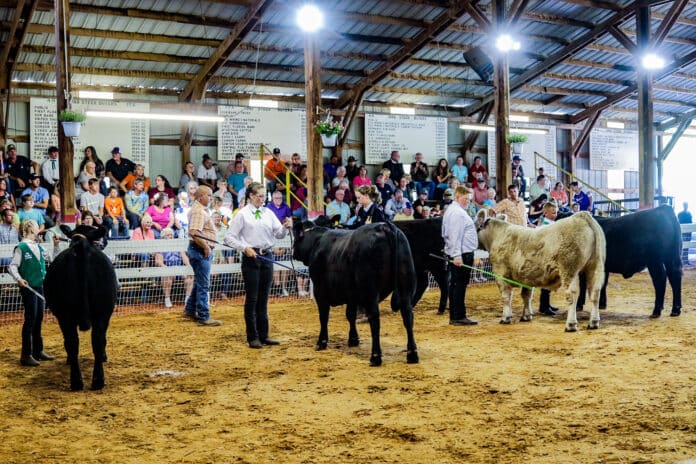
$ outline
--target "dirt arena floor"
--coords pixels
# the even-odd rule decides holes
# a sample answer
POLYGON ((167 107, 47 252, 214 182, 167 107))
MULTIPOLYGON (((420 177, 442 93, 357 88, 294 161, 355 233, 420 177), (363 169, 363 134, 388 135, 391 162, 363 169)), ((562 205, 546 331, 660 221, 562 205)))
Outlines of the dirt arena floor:
MULTIPOLYGON (((611 302, 598 331, 585 330, 588 314, 582 313, 579 333, 564 334, 564 317, 537 317, 530 323, 519 323, 521 300, 516 299, 514 324, 500 326, 501 304, 495 285, 471 289, 467 298, 470 316, 481 321, 478 327, 449 327, 446 316, 436 316, 436 293, 431 291, 417 309, 415 332, 422 361, 417 365, 405 364, 405 335, 400 316, 382 308, 384 366, 369 368, 369 326, 359 325, 363 343, 359 348, 347 348, 347 327, 342 308, 334 309, 330 323, 330 349, 314 352, 319 322, 314 304, 274 304, 270 309, 272 333, 283 345, 256 350, 246 348, 241 307, 217 304, 212 314, 225 322, 222 327, 200 327, 181 318, 179 311, 114 317, 109 335, 105 390, 70 393, 62 341, 57 324, 45 324, 46 350, 58 356, 56 361, 43 363, 38 369, 19 366, 20 326, 0 326, 0 441, 0 463, 354 463, 377 462, 446 463, 673 463, 696 458, 696 270, 685 274, 682 317, 649 319, 653 294, 646 274, 625 281, 614 275, 609 292, 611 302)), ((87 385, 91 380, 92 358, 88 338, 83 335, 81 357, 87 385)))

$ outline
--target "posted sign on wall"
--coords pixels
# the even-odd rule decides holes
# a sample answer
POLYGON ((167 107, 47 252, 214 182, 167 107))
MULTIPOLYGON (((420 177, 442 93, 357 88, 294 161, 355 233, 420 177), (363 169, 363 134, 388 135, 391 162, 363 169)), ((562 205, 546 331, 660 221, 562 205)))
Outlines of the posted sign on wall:
POLYGON ((400 115, 374 114, 365 113, 365 152, 366 164, 380 164, 389 159, 391 151, 400 150, 403 164, 409 164, 413 161, 415 153, 420 152, 424 154, 424 161, 431 166, 435 166, 440 158, 447 158, 447 118, 442 118, 400 115))
POLYGON ((615 170, 638 171, 639 159, 638 133, 634 131, 599 128, 594 128, 590 134, 590 169, 595 170, 615 170))

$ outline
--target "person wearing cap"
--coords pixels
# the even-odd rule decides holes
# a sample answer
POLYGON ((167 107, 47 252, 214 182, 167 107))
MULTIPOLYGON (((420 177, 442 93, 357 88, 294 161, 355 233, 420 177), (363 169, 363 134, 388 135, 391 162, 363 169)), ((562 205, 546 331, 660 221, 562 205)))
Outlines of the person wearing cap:
POLYGON ((274 192, 278 186, 282 186, 282 190, 284 190, 283 177, 285 174, 286 167, 281 158, 281 150, 278 148, 274 148, 272 154, 272 158, 268 160, 264 168, 264 176, 266 180, 266 188, 268 193, 274 192))
POLYGON ((39 172, 39 164, 24 156, 18 155, 16 147, 14 144, 8 144, 7 147, 6 173, 13 184, 15 198, 19 198, 21 194, 27 187, 29 181, 30 171, 37 173, 39 172))
POLYGON ((49 193, 53 193, 53 189, 60 178, 59 171, 59 159, 58 161, 59 151, 58 147, 52 146, 48 148, 48 159, 43 162, 41 166, 41 186, 45 188, 49 193))
POLYGON ((526 180, 524 173, 523 167, 521 164, 522 158, 518 155, 514 155, 512 159, 512 166, 511 164, 513 183, 518 186, 519 194, 520 198, 524 199, 527 185, 526 180))
POLYGON ((400 160, 400 152, 397 150, 393 150, 390 155, 390 159, 383 163, 382 168, 385 169, 389 169, 391 176, 391 181, 397 186, 404 173, 403 165, 400 160))
POLYGON ((443 196, 442 200, 439 205, 439 210, 442 214, 447 210, 448 206, 452 204, 454 200, 454 189, 448 188, 443 192, 443 196))
POLYGON ((121 182, 126 178, 128 174, 134 171, 135 165, 132 161, 122 156, 119 147, 114 147, 111 151, 112 159, 107 161, 105 165, 105 174, 109 177, 111 184, 117 187, 119 191, 125 193, 124 189, 121 188, 121 182))
POLYGON ((467 287, 471 276, 471 269, 474 259, 474 252, 478 247, 478 241, 476 227, 472 219, 467 212, 470 200, 471 190, 463 186, 458 186, 454 192, 454 200, 445 212, 442 222, 442 234, 445 244, 444 252, 448 256, 450 263, 450 325, 461 326, 478 324, 478 322, 467 317, 467 313, 465 300, 467 287))
POLYGON ((224 240, 225 244, 242 252, 243 254, 241 266, 245 292, 244 315, 246 327, 246 337, 250 348, 258 349, 266 345, 277 345, 281 343, 269 337, 269 327, 267 305, 273 278, 274 246, 275 240, 286 237, 293 224, 292 218, 287 217, 282 224, 276 215, 269 209, 262 206, 267 194, 262 183, 253 182, 248 188, 249 203, 235 215, 224 240))
POLYGON ((345 165, 346 171, 346 176, 348 179, 351 186, 354 178, 359 175, 359 167, 357 164, 357 159, 352 155, 348 157, 346 167, 345 165))
POLYGON ((203 155, 201 164, 197 170, 197 176, 198 184, 202 186, 204 185, 208 187, 214 192, 216 188, 217 178, 217 173, 213 161, 207 153, 203 155))
POLYGON ((425 208, 427 207, 428 193, 427 189, 422 189, 418 195, 418 198, 414 201, 413 206, 414 210, 413 215, 414 219, 425 219, 429 218, 429 213, 427 216, 425 213, 425 208))
POLYGON ((387 217, 392 221, 397 214, 404 213, 407 209, 406 215, 411 216, 413 208, 411 202, 404 198, 403 191, 399 188, 397 188, 394 193, 393 198, 389 199, 385 206, 384 211, 387 217))
POLYGON ((47 228, 54 227, 54 222, 46 214, 46 209, 49 203, 50 195, 46 189, 40 186, 41 182, 41 176, 32 173, 29 177, 29 183, 27 188, 22 191, 22 196, 27 195, 31 195, 33 202, 33 208, 39 212, 42 215, 47 228))

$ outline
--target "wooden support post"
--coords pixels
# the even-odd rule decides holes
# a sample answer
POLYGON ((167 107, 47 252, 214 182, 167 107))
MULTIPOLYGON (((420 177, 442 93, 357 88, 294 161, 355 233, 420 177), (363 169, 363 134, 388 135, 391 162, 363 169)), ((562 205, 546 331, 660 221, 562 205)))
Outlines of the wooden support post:
POLYGON ((315 125, 318 116, 317 111, 321 105, 320 55, 320 50, 317 35, 308 33, 305 36, 304 58, 305 78, 306 131, 308 178, 308 215, 311 219, 323 214, 323 165, 321 136, 316 132, 315 125))
MULTIPOLYGON (((653 78, 652 72, 639 67, 637 72, 639 131, 639 208, 652 208, 654 204, 656 163, 655 159, 653 119, 653 96, 652 92, 653 78)), ((638 8, 636 19, 638 48, 642 50, 647 49, 650 43, 650 7, 644 0, 638 8)))
MULTIPOLYGON (((70 61, 69 46, 70 40, 69 21, 70 17, 69 2, 65 0, 54 0, 55 21, 54 28, 56 90, 57 114, 69 107, 70 99, 70 61)), ((72 139, 63 133, 62 127, 56 118, 58 139, 59 158, 61 214, 63 223, 75 222, 76 208, 75 188, 73 167, 74 149, 72 139)))
MULTIPOLYGON (((507 138, 509 127, 509 95, 510 91, 508 57, 506 53, 498 52, 494 60, 494 106, 496 126, 495 136, 496 144, 496 189, 501 199, 506 197, 507 188, 512 182, 510 147, 507 138)), ((493 16, 493 34, 498 33, 499 29, 505 28, 505 0, 492 0, 493 16)))
POLYGON ((181 155, 181 161, 182 169, 185 164, 191 160, 191 153, 192 135, 193 137, 192 129, 190 123, 184 123, 181 127, 180 147, 181 155))

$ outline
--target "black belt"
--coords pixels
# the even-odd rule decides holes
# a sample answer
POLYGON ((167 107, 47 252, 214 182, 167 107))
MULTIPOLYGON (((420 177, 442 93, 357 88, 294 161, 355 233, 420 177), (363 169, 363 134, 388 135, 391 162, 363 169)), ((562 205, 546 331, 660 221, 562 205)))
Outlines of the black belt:
POLYGON ((204 249, 198 245, 195 241, 191 240, 189 242, 189 246, 199 251, 200 252, 204 252, 204 249))
POLYGON ((257 255, 266 255, 271 253, 272 252, 272 248, 261 249, 259 248, 252 248, 257 255))

